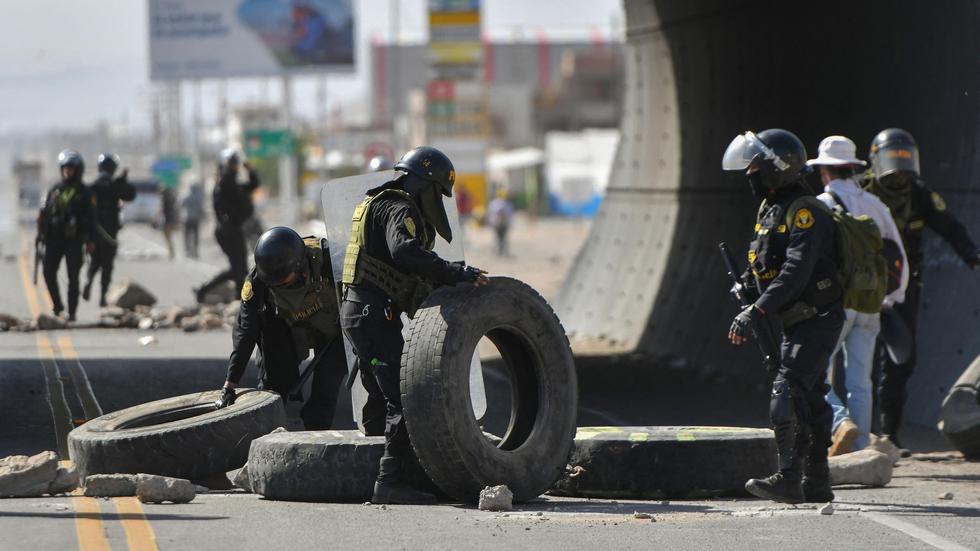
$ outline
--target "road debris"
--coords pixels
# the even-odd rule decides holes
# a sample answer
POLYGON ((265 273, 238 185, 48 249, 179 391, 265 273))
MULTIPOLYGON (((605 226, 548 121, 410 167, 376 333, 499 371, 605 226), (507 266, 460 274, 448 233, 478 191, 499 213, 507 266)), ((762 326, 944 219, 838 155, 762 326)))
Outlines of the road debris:
POLYGON ((636 519, 652 519, 652 515, 648 513, 636 511, 634 511, 633 514, 633 518, 636 519))
POLYGON ((157 301, 156 297, 142 286, 124 278, 112 284, 106 294, 106 299, 109 304, 129 310, 134 310, 138 306, 153 306, 157 301))
POLYGON ((487 486, 480 492, 478 508, 485 511, 511 511, 513 508, 513 492, 505 485, 492 486, 494 487, 487 486))
POLYGON ((940 494, 937 499, 944 500, 951 500, 954 498, 954 494, 951 492, 947 492, 940 494))
POLYGON ((818 508, 818 510, 821 515, 834 515, 834 508, 833 503, 829 502, 824 505, 818 508))
POLYGON ((29 457, 21 455, 8 456, 0 460, 0 497, 33 497, 55 493, 64 493, 71 482, 71 473, 59 473, 58 460, 57 454, 52 451, 44 451, 29 457))
POLYGON ((137 482, 137 475, 129 474, 99 474, 86 477, 84 481, 84 495, 90 497, 114 497, 133 496, 136 494, 137 482))
POLYGON ((855 484, 877 487, 886 486, 890 481, 892 476, 893 464, 892 460, 888 455, 872 449, 866 449, 829 458, 830 477, 832 485, 855 484))
POLYGON ((893 465, 897 465, 901 457, 901 451, 891 440, 886 437, 880 437, 872 433, 870 436, 870 443, 867 449, 873 449, 887 455, 891 458, 893 465))
POLYGON ((63 318, 46 313, 40 313, 36 319, 36 327, 41 330, 55 330, 66 329, 68 326, 68 322, 63 318))
POLYGON ((145 346, 156 344, 159 342, 156 336, 150 335, 145 335, 147 336, 139 337, 138 341, 140 345, 145 346))
POLYGON ((175 503, 188 503, 196 497, 196 491, 194 485, 189 481, 184 479, 145 474, 139 474, 137 478, 136 496, 142 503, 161 503, 169 501, 175 503))

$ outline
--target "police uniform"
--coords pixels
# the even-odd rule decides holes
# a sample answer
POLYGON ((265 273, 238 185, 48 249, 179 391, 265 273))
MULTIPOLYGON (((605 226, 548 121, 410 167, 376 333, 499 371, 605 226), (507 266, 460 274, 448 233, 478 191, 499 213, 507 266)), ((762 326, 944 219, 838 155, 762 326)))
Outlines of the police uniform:
POLYGON ((260 388, 286 394, 298 381, 300 364, 312 347, 317 352, 328 346, 326 359, 313 374, 311 395, 300 412, 306 430, 321 430, 331 428, 338 391, 347 372, 347 365, 338 322, 338 304, 326 242, 309 236, 305 240, 309 275, 304 283, 297 287, 268 287, 252 270, 243 284, 241 295, 242 302, 233 336, 234 347, 229 360, 227 379, 236 385, 240 380, 256 345, 259 349, 260 388))
MULTIPOLYGON (((363 385, 370 394, 383 396, 386 408, 385 417, 386 455, 410 460, 414 457, 402 414, 399 383, 400 360, 404 344, 400 315, 403 311, 411 318, 435 284, 452 285, 463 280, 465 269, 462 264, 445 261, 432 251, 436 232, 424 219, 420 210, 408 193, 394 187, 394 182, 389 183, 368 192, 368 197, 355 209, 350 242, 345 256, 343 273, 344 297, 340 315, 342 328, 353 346, 363 385)), ((376 426, 380 411, 365 411, 364 424, 376 426)))
POLYGON ((104 297, 110 285, 114 262, 118 247, 117 236, 121 226, 119 217, 120 213, 120 201, 132 201, 135 197, 135 187, 123 176, 113 179, 110 173, 101 172, 95 182, 89 186, 95 210, 93 233, 94 249, 87 272, 88 281, 85 290, 86 300, 96 273, 101 270, 101 299, 100 304, 104 304, 104 297))
MULTIPOLYGON (((978 249, 964 225, 948 212, 946 203, 940 194, 928 188, 923 181, 917 178, 909 184, 909 190, 903 194, 888 190, 875 179, 873 172, 869 170, 864 176, 864 186, 866 190, 878 195, 889 208, 903 239, 909 264, 910 278, 904 302, 895 304, 894 308, 914 336, 916 331, 918 312, 923 283, 923 230, 927 227, 940 235, 969 266, 976 267, 978 249)), ((913 373, 916 361, 915 346, 906 364, 895 364, 887 353, 879 352, 881 375, 878 399, 881 412, 881 432, 894 438, 901 426, 904 406, 907 397, 906 384, 913 373)))
POLYGON ((93 206, 89 189, 82 183, 80 175, 70 181, 57 183, 48 193, 41 211, 41 229, 45 243, 45 252, 43 260, 43 274, 56 314, 64 310, 60 292, 57 274, 62 258, 65 258, 68 274, 68 315, 73 319, 77 309, 80 288, 79 275, 83 261, 83 251, 85 244, 92 239, 93 206))
POLYGON ((825 469, 831 438, 832 412, 824 397, 829 389, 825 382, 828 363, 842 328, 845 316, 842 304, 842 290, 835 261, 835 229, 833 219, 802 187, 797 185, 782 189, 770 200, 764 201, 759 211, 753 239, 748 254, 751 277, 761 295, 755 304, 770 321, 777 320, 782 326, 781 362, 774 381, 770 403, 770 418, 776 434, 780 471, 792 471, 798 476, 815 468, 825 469))
POLYGON ((213 205, 216 218, 215 238, 229 261, 229 269, 218 274, 198 290, 198 298, 202 297, 211 289, 227 281, 234 281, 237 289, 241 291, 247 271, 247 252, 243 224, 252 216, 254 209, 250 194, 260 186, 258 175, 254 169, 248 169, 248 182, 239 184, 236 171, 224 171, 213 191, 213 205))

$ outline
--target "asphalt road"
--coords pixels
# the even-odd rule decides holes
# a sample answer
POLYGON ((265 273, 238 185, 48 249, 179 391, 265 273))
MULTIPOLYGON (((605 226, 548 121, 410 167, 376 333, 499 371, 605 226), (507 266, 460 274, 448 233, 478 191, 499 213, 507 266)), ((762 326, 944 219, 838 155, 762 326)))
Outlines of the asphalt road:
MULTIPOLYGON (((511 513, 490 513, 459 505, 421 507, 273 502, 240 491, 204 493, 187 505, 141 505, 133 499, 98 500, 80 497, 62 497, 0 500, 0 549, 187 549, 234 550, 282 548, 439 549, 481 548, 494 549, 644 549, 654 547, 673 549, 980 549, 980 464, 965 462, 955 454, 939 453, 902 461, 887 489, 839 489, 835 515, 820 515, 813 506, 795 507, 744 498, 662 503, 573 499, 544 497, 511 513), (634 511, 651 514, 652 519, 634 518, 634 511), (937 497, 951 491, 950 501, 937 497)), ((230 345, 229 330, 189 334, 178 331, 156 331, 157 345, 140 346, 141 330, 79 330, 0 334, 0 455, 55 449, 73 421, 92 417, 92 401, 105 412, 156 399, 220 386, 230 345)), ((699 423, 764 425, 764 408, 729 406, 722 400, 732 390, 704 387, 703 400, 682 402, 674 398, 675 387, 631 389, 627 406, 614 413, 583 384, 581 424, 615 420, 666 424, 699 423)), ((190 304, 190 288, 221 268, 224 258, 206 238, 201 260, 168 259, 158 232, 136 225, 124 230, 116 277, 131 277, 153 290, 163 304, 190 304)), ((27 235, 3 238, 0 254, 0 311, 26 318, 48 309, 41 290, 31 285, 27 235)), ((943 447, 932 433, 917 439, 919 449, 943 447)), ((84 302, 78 316, 83 321, 96 319, 97 307, 84 302)))

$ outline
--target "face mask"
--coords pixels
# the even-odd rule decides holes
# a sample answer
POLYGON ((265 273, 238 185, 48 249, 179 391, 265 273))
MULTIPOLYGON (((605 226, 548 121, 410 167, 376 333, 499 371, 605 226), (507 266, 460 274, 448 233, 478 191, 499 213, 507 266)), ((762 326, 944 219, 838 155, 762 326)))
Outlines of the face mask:
POLYGON ((882 188, 888 192, 896 194, 901 194, 907 192, 910 187, 911 179, 906 173, 900 172, 894 172, 879 178, 879 182, 882 188))
POLYGON ((757 171, 747 174, 746 177, 753 195, 758 198, 765 198, 768 193, 768 187, 763 180, 762 170, 757 170, 757 171))

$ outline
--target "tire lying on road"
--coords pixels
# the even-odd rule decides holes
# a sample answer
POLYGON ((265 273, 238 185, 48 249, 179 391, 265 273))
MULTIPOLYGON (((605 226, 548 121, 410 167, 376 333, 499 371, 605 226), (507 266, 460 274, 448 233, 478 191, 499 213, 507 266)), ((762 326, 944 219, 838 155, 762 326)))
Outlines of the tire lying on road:
POLYGON ((942 404, 941 417, 938 427, 957 449, 968 459, 980 459, 980 357, 978 357, 961 376, 950 390, 942 404))
POLYGON ((487 287, 464 285, 439 289, 430 295, 412 321, 402 358, 401 381, 402 402, 409 435, 420 462, 433 482, 448 495, 465 502, 476 502, 483 486, 507 484, 517 501, 527 501, 545 492, 563 472, 573 441, 577 408, 577 380, 570 348, 562 326, 548 303, 532 288, 514 279, 495 276, 487 287), (484 435, 472 410, 468 370, 474 350, 484 335, 496 345, 511 381, 511 406, 509 426, 497 444, 484 435))
POLYGON ((221 391, 202 392, 155 401, 113 412, 91 420, 69 433, 69 454, 82 478, 92 474, 143 473, 197 480, 245 465, 251 441, 285 424, 285 413, 279 394, 242 388, 235 403, 221 410, 215 410, 213 403, 220 397, 221 391))
POLYGON ((248 455, 248 475, 252 491, 269 499, 295 501, 338 502, 363 502, 372 499, 373 485, 379 469, 379 462, 384 450, 384 437, 367 437, 358 431, 331 431, 284 432, 269 434, 253 441, 248 455))
POLYGON ((607 498, 654 499, 672 498, 676 499, 745 494, 744 485, 749 478, 768 476, 776 470, 776 450, 772 430, 729 427, 641 427, 582 427, 578 429, 570 462, 571 468, 556 484, 550 493, 563 496, 607 498))

